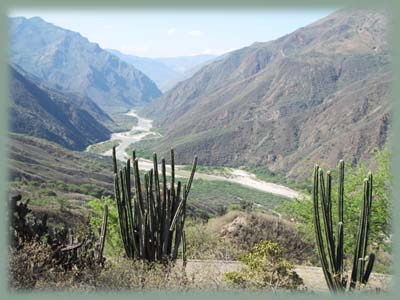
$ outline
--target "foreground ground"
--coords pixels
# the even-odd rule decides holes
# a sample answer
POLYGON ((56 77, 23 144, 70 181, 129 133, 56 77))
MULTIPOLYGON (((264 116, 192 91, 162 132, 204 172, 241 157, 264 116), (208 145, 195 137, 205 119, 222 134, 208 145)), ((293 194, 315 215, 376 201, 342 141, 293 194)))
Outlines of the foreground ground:
MULTIPOLYGON (((240 262, 234 261, 206 260, 189 260, 186 269, 187 274, 189 278, 195 278, 197 284, 212 289, 216 289, 223 288, 224 286, 223 274, 227 272, 238 271, 241 269, 242 265, 240 262)), ((321 267, 305 266, 296 265, 295 270, 303 280, 308 291, 321 292, 328 291, 328 290, 321 267)), ((390 289, 391 276, 389 275, 377 273, 373 273, 366 288, 373 291, 377 290, 386 291, 390 289)))

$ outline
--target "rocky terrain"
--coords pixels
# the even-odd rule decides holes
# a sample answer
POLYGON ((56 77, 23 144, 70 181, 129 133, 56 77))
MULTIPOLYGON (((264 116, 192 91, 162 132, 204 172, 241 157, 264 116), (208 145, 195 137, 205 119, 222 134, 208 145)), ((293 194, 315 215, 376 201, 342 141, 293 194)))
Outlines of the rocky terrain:
POLYGON ((172 140, 178 155, 188 162, 197 153, 201 162, 206 165, 251 165, 264 166, 274 172, 283 172, 293 178, 300 178, 317 161, 331 166, 343 158, 353 163, 369 159, 371 150, 382 147, 386 142, 390 123, 390 103, 391 63, 388 32, 388 16, 385 12, 362 10, 342 10, 276 40, 264 43, 257 43, 230 53, 203 68, 188 80, 184 81, 145 108, 141 112, 156 119, 156 126, 167 128, 164 139, 153 147, 159 152, 166 151, 172 140))

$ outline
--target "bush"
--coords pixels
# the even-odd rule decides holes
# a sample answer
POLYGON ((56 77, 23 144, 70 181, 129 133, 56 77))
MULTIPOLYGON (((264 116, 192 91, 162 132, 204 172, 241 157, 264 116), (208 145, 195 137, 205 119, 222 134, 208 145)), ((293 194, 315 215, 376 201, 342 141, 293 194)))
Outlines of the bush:
POLYGON ((99 251, 99 246, 96 238, 90 227, 86 227, 82 235, 74 239, 72 229, 67 230, 65 226, 61 229, 55 228, 49 228, 46 215, 39 219, 32 215, 28 205, 29 201, 23 202, 22 197, 19 195, 12 197, 10 202, 11 210, 11 221, 9 226, 11 241, 10 250, 9 271, 10 287, 16 289, 47 288, 56 288, 61 286, 65 283, 66 279, 71 280, 80 278, 92 274, 94 275, 100 273, 99 271, 104 263, 104 259, 99 251), (29 221, 29 217, 34 218, 33 222, 29 221))
POLYGON ((104 205, 107 204, 108 206, 108 221, 106 238, 105 249, 105 254, 108 256, 120 256, 124 254, 124 248, 123 243, 121 237, 119 224, 118 213, 115 201, 108 197, 103 197, 99 199, 94 198, 89 200, 87 205, 91 210, 92 213, 90 219, 90 223, 93 228, 100 228, 103 220, 103 213, 104 205))
POLYGON ((237 288, 258 289, 264 289, 275 290, 279 289, 298 290, 304 289, 303 281, 294 270, 294 266, 290 263, 282 258, 282 250, 277 243, 266 241, 261 241, 252 248, 250 252, 245 255, 240 259, 246 266, 239 272, 229 272, 224 274, 224 279, 229 282, 232 286, 237 288))
POLYGON ((239 249, 239 246, 234 244, 228 239, 217 234, 208 228, 206 223, 197 222, 189 219, 186 225, 185 231, 187 244, 186 253, 187 258, 192 259, 207 259, 230 260, 234 260, 242 253, 239 249))

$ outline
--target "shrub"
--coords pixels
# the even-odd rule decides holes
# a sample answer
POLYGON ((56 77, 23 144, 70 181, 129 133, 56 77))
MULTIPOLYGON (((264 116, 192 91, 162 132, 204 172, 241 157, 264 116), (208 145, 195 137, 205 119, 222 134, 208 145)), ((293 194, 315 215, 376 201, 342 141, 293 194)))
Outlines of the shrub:
POLYGON ((266 241, 261 241, 252 248, 250 252, 246 254, 240 259, 245 265, 240 272, 229 272, 224 274, 224 279, 230 283, 233 287, 253 289, 268 289, 274 291, 278 289, 299 290, 304 289, 303 281, 294 270, 294 266, 290 263, 282 258, 282 250, 277 243, 266 241))
POLYGON ((46 215, 39 219, 31 215, 31 211, 28 207, 29 200, 22 202, 22 196, 13 196, 10 202, 11 210, 10 235, 11 239, 10 256, 10 268, 9 272, 11 288, 24 289, 36 288, 39 283, 43 287, 48 288, 47 282, 55 284, 55 288, 60 283, 64 282, 66 278, 76 278, 92 272, 96 274, 100 272, 96 271, 104 265, 103 248, 104 244, 102 243, 106 230, 107 208, 105 208, 104 217, 105 221, 101 231, 100 239, 97 239, 90 226, 86 227, 83 234, 78 236, 78 238, 74 238, 72 229, 67 230, 65 226, 61 229, 55 228, 49 228, 46 215), (34 218, 33 222, 29 221, 29 217, 34 218), (65 278, 61 274, 65 274, 65 278))
POLYGON ((124 252, 124 248, 121 237, 120 232, 119 224, 118 213, 115 201, 108 197, 102 197, 101 199, 93 198, 88 201, 88 206, 91 210, 90 223, 93 228, 98 228, 102 225, 102 220, 103 208, 106 203, 109 209, 108 214, 108 222, 106 239, 105 248, 105 254, 108 256, 121 256, 124 252))

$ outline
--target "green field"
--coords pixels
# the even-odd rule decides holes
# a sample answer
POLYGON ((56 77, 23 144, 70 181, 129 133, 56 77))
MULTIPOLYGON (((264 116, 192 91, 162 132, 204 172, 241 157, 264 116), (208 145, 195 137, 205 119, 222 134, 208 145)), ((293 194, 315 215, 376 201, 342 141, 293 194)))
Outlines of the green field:
POLYGON ((152 147, 158 138, 156 137, 151 136, 149 137, 144 139, 139 142, 130 145, 126 150, 126 152, 129 156, 132 155, 132 151, 135 150, 136 154, 136 157, 138 157, 146 159, 152 159, 153 155, 152 147))
POLYGON ((254 203, 262 205, 263 209, 272 209, 279 205, 292 200, 254 189, 253 189, 234 183, 222 181, 212 181, 199 179, 195 179, 193 182, 188 201, 188 206, 192 208, 196 214, 202 214, 206 213, 213 216, 219 213, 224 207, 229 210, 242 206, 249 206, 253 203, 253 208, 258 208, 254 203))
POLYGON ((114 146, 118 146, 121 142, 120 140, 114 140, 112 141, 108 141, 101 143, 93 145, 89 148, 88 152, 97 153, 97 154, 101 154, 107 151, 112 149, 114 146))

